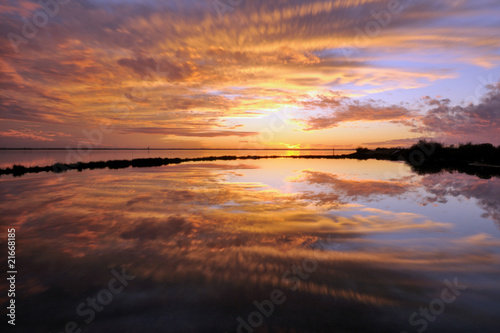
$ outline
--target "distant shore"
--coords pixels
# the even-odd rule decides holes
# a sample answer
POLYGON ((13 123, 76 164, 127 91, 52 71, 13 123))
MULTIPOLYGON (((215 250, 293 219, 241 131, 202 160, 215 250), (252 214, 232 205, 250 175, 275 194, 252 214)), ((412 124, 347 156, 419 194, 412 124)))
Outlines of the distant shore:
POLYGON ((192 158, 143 158, 128 160, 117 160, 70 163, 72 164, 59 163, 42 167, 38 166, 30 167, 15 165, 10 168, 0 169, 0 175, 7 175, 20 176, 30 173, 50 172, 59 173, 71 170, 79 171, 97 169, 120 169, 132 167, 154 167, 191 162, 236 160, 281 159, 291 158, 296 159, 353 159, 364 160, 371 159, 395 161, 403 161, 411 167, 417 174, 425 174, 438 173, 444 171, 465 173, 483 178, 500 177, 500 148, 489 144, 474 145, 470 144, 445 147, 441 143, 421 141, 409 148, 378 148, 374 149, 362 148, 357 148, 355 153, 339 155, 313 155, 291 156, 272 155, 268 156, 251 155, 245 156, 216 156, 192 158))
MULTIPOLYGON (((110 151, 114 150, 133 151, 145 151, 152 150, 156 151, 181 150, 193 151, 197 150, 210 151, 233 151, 237 150, 244 151, 332 151, 332 148, 295 148, 297 149, 289 148, 261 148, 257 149, 251 148, 92 148, 87 151, 98 150, 103 150, 110 151)), ((13 151, 18 150, 36 150, 34 151, 42 150, 60 150, 67 151, 78 150, 78 148, 1 148, 0 146, 0 151, 3 150, 13 151)), ((356 150, 354 148, 335 148, 335 150, 342 151, 356 150)), ((82 149, 85 151, 87 149, 82 149)))

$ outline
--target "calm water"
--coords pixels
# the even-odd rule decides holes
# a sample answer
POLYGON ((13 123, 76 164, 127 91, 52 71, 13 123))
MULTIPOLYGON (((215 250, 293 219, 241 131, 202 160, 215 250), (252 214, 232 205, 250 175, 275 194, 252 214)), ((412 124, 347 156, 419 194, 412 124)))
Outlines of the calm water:
POLYGON ((405 164, 385 161, 278 159, 270 160, 192 163, 140 169, 72 171, 62 174, 42 174, 0 178, 0 204, 3 228, 16 228, 17 246, 17 332, 63 332, 66 325, 77 327, 84 332, 433 332, 498 332, 500 300, 500 178, 484 179, 462 174, 415 175, 405 164))
MULTIPOLYGON (((15 164, 28 167, 37 166, 46 166, 58 163, 66 163, 117 160, 129 160, 139 158, 188 158, 231 155, 236 156, 259 155, 276 155, 280 156, 303 155, 332 155, 332 149, 324 150, 148 150, 78 150, 8 150, 0 151, 0 168, 5 168, 10 167, 15 164)), ((335 150, 337 155, 354 153, 356 150, 340 150, 335 150)))

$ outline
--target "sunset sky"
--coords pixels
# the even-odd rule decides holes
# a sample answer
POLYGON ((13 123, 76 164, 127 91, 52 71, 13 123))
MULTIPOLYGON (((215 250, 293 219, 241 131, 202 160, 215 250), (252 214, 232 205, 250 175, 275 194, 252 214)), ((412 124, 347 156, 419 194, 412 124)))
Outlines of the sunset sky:
POLYGON ((446 143, 471 142, 500 144, 500 0, 339 0, 335 1, 305 0, 165 0, 44 0, 40 1, 8 0, 0 3, 0 147, 52 147, 253 148, 340 148, 408 145, 422 138, 434 138, 446 143))

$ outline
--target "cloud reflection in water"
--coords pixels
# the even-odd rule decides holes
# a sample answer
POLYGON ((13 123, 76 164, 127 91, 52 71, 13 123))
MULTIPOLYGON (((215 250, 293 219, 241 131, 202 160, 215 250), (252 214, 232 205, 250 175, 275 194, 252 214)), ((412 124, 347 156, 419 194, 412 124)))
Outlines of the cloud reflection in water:
MULTIPOLYGON (((21 323, 20 330, 62 330, 66 321, 84 322, 75 312, 76 306, 108 283, 110 268, 122 266, 138 277, 88 327, 81 325, 89 332, 151 332, 180 331, 189 332, 236 331, 236 318, 254 311, 253 301, 268 299, 271 291, 279 287, 288 298, 263 325, 262 330, 312 332, 339 330, 351 332, 411 330, 407 316, 434 298, 441 291, 443 279, 459 278, 470 288, 429 327, 429 331, 450 330, 466 332, 472 329, 490 333, 498 322, 494 311, 500 298, 500 289, 496 283, 499 272, 500 236, 497 229, 465 235, 455 234, 455 223, 434 218, 426 206, 417 205, 423 190, 428 202, 437 202, 448 209, 469 209, 476 202, 466 202, 460 207, 449 207, 448 196, 475 198, 487 217, 497 222, 497 199, 490 194, 500 189, 498 181, 458 175, 407 176, 385 179, 380 174, 380 162, 363 161, 365 170, 372 170, 371 174, 358 174, 355 166, 351 175, 334 173, 320 162, 303 170, 288 161, 276 160, 277 169, 266 168, 266 161, 255 161, 249 164, 229 163, 194 163, 147 169, 106 170, 67 173, 62 181, 53 175, 27 176, 19 179, 3 178, 0 196, 5 225, 16 228, 18 235, 19 259, 23 272, 18 283, 21 318, 30 318, 21 323), (318 261, 318 269, 293 292, 282 274, 308 257, 318 261), (415 208, 407 211, 376 208, 375 204, 400 202, 415 198, 415 208), (280 176, 284 187, 270 184, 280 176)), ((341 169, 349 168, 350 161, 329 161, 341 169)), ((381 162, 390 168, 392 162, 381 162)))

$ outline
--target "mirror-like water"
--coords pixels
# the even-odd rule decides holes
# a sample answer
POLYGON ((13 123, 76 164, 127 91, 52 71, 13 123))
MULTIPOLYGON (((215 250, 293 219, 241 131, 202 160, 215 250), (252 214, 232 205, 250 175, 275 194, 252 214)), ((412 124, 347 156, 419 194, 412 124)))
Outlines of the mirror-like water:
MULTIPOLYGON (((237 150, 94 150, 83 150, 69 149, 67 150, 4 150, 0 151, 0 168, 4 168, 11 167, 15 164, 27 167, 38 166, 48 166, 57 163, 68 163, 115 160, 130 160, 140 158, 192 158, 214 156, 222 156, 226 155, 237 156, 257 155, 264 156, 268 155, 287 156, 312 155, 332 155, 332 149, 322 150, 248 150, 243 149, 237 150)), ((337 149, 335 154, 349 154, 355 152, 355 150, 343 149, 337 149)))
POLYGON ((462 174, 415 175, 404 163, 382 161, 277 159, 271 160, 190 163, 154 168, 111 170, 70 171, 63 174, 42 174, 0 178, 0 204, 3 228, 16 228, 17 279, 19 332, 63 332, 66 325, 87 332, 468 332, 497 332, 500 322, 498 311, 500 303, 500 178, 484 179, 462 174))

